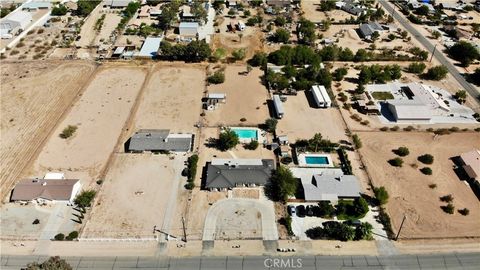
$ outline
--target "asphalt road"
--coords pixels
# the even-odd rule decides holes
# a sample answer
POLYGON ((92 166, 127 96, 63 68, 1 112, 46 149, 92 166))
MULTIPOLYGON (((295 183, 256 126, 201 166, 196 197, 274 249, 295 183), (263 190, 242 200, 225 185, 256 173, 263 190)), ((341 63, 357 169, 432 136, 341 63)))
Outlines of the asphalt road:
MULTIPOLYGON (((449 72, 468 93, 474 98, 478 105, 480 105, 479 99, 477 98, 480 94, 480 92, 463 77, 457 69, 446 57, 440 50, 436 50, 434 56, 441 64, 447 68, 449 72)), ((394 19, 398 21, 411 35, 415 38, 432 54, 435 46, 413 27, 411 22, 404 18, 396 8, 393 15, 394 19)), ((391 14, 394 6, 386 1, 379 1, 382 6, 386 9, 387 13, 391 14)))
MULTIPOLYGON (((198 257, 184 258, 154 257, 65 257, 74 270, 81 269, 143 269, 188 270, 192 269, 207 270, 244 270, 287 269, 303 269, 307 270, 322 269, 425 269, 480 269, 480 253, 452 253, 450 254, 424 255, 373 256, 302 256, 280 257, 275 256, 223 257, 198 257)), ((2 256, 0 268, 4 270, 21 269, 28 263, 36 261, 43 262, 47 257, 31 256, 2 256)))

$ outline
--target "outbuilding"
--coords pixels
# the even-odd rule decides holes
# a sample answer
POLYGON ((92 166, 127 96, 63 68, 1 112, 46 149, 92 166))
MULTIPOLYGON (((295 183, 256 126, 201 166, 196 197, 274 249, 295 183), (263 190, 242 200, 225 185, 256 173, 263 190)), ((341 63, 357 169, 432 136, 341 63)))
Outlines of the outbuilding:
POLYGON ((180 36, 185 37, 196 37, 198 33, 198 30, 199 26, 198 22, 181 22, 179 25, 179 32, 180 36))
POLYGON ((48 1, 32 1, 22 5, 22 10, 30 11, 45 10, 50 9, 51 7, 51 3, 48 1))
POLYGON ((163 36, 161 37, 147 37, 142 46, 139 53, 137 55, 138 58, 153 58, 158 55, 157 54, 158 51, 160 47, 161 41, 163 40, 163 36))
POLYGON ((17 11, 11 13, 1 20, 0 21, 0 30, 2 34, 15 34, 19 31, 24 31, 32 21, 32 16, 29 12, 23 11, 17 11))

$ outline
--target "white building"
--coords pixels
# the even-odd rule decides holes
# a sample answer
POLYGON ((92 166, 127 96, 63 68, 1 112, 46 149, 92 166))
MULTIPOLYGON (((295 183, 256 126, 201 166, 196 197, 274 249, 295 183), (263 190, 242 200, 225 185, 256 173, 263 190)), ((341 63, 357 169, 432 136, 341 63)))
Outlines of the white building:
POLYGON ((2 36, 10 34, 13 35, 17 34, 17 33, 25 30, 32 21, 32 17, 30 13, 29 12, 21 11, 17 11, 11 13, 1 20, 0 21, 0 33, 2 36))
POLYGON ((198 22, 181 22, 179 25, 179 32, 180 36, 185 37, 196 37, 198 33, 199 26, 198 22))
POLYGON ((314 99, 317 106, 321 108, 326 108, 331 107, 331 100, 326 89, 323 85, 313 85, 310 91, 311 91, 312 94, 314 99))

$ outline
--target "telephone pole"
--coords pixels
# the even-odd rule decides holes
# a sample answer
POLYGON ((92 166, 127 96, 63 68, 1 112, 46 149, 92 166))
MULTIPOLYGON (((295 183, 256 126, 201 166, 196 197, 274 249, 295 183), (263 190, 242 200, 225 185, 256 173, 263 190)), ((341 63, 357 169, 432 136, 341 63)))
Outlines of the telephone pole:
POLYGON ((182 224, 184 236, 184 240, 186 244, 187 241, 186 228, 185 223, 185 219, 182 215, 182 224))
POLYGON ((404 215, 399 229, 395 239, 395 241, 397 241, 399 237, 401 231, 403 227, 404 223, 406 219, 406 216, 404 215))

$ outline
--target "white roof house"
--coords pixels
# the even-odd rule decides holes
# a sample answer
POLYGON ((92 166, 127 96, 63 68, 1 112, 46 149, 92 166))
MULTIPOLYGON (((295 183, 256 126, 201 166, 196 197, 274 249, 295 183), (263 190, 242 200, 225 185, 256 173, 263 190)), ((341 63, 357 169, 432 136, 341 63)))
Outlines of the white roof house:
POLYGON ((49 1, 32 1, 22 5, 22 10, 35 11, 39 9, 50 9, 51 7, 51 2, 49 1))
POLYGON ((162 39, 163 41, 163 36, 161 37, 147 37, 142 46, 139 53, 136 56, 140 58, 152 58, 156 56, 160 46, 162 39))
POLYGON ((463 168, 470 178, 478 180, 480 180, 480 150, 474 150, 461 154, 460 156, 463 162, 464 163, 463 168))
POLYGON ((317 106, 323 108, 327 108, 331 106, 331 100, 326 89, 323 85, 313 85, 311 89, 311 93, 312 93, 314 99, 317 106))
POLYGON ((25 30, 32 21, 32 17, 30 13, 29 12, 21 11, 18 11, 11 13, 1 20, 0 21, 0 29, 2 29, 2 33, 5 31, 11 32, 15 30, 25 30))
POLYGON ((122 8, 127 7, 129 3, 133 1, 134 0, 105 0, 104 5, 109 6, 113 8, 122 8))
POLYGON ((179 25, 179 32, 180 36, 187 37, 196 37, 198 33, 199 26, 198 22, 181 22, 179 25))

